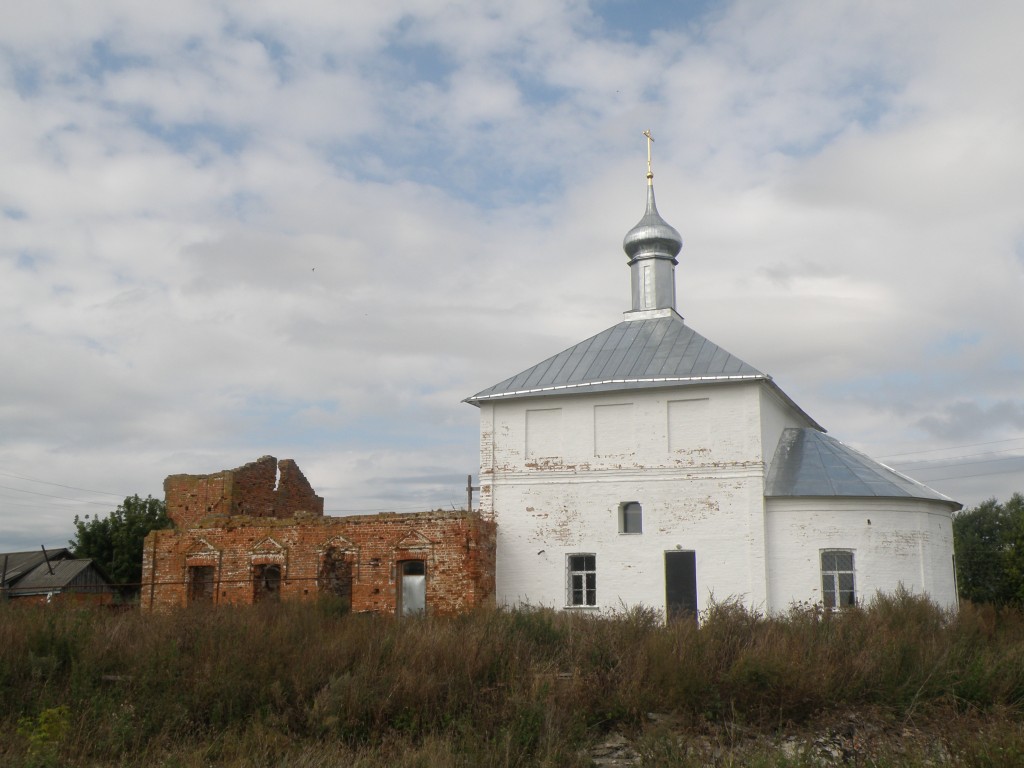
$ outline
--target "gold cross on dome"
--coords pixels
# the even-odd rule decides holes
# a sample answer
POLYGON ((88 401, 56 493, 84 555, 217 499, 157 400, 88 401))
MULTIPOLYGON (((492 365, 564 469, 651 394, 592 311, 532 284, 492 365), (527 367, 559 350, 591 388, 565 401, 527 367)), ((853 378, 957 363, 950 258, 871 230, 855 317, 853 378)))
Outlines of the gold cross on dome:
POLYGON ((651 146, 654 140, 649 129, 642 132, 647 140, 647 178, 649 182, 653 179, 653 174, 651 164, 651 146))

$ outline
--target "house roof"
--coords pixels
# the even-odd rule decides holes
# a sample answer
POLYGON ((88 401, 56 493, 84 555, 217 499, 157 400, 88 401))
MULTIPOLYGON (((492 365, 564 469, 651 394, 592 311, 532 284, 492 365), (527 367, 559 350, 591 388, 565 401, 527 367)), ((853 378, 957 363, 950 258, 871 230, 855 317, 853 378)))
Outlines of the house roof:
POLYGON ((663 310, 655 317, 624 321, 466 399, 473 404, 500 398, 531 397, 586 391, 590 392, 714 382, 771 379, 766 375, 689 328, 678 314, 670 310, 663 310))
POLYGON ((19 580, 12 590, 16 593, 28 593, 45 592, 62 589, 70 584, 84 571, 92 567, 92 559, 64 559, 55 561, 51 560, 49 569, 44 561, 29 573, 19 580))
POLYGON ((765 497, 877 497, 929 499, 948 503, 959 509, 962 505, 946 496, 912 479, 823 433, 813 428, 788 428, 783 432, 766 479, 765 497))
POLYGON ((6 558, 6 569, 3 574, 4 586, 11 584, 25 576, 40 565, 45 565, 47 557, 52 564, 56 561, 68 559, 71 555, 67 548, 56 548, 46 551, 45 558, 42 549, 23 552, 0 553, 0 570, 3 570, 6 558))

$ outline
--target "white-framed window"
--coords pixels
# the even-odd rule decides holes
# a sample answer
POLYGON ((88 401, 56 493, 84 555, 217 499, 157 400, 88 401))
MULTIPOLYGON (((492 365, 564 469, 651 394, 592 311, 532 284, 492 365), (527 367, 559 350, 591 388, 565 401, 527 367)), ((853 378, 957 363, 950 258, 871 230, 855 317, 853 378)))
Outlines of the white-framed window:
POLYGON ((854 566, 854 550, 825 549, 820 552, 822 587, 822 600, 825 608, 839 608, 856 605, 855 573, 854 566))
POLYGON ((619 530, 619 534, 638 534, 642 533, 643 527, 643 516, 642 507, 639 502, 631 501, 633 502, 622 502, 619 506, 618 514, 619 530))
POLYGON ((597 605, 596 594, 596 554, 569 554, 567 558, 567 605, 574 607, 592 607, 597 605))

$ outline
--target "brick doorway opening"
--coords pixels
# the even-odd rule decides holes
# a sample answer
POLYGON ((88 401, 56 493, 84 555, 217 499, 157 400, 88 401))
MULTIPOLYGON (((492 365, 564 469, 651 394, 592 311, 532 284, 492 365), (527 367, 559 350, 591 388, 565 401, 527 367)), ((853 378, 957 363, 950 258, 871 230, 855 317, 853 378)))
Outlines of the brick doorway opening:
POLYGON ((281 577, 281 566, 276 564, 266 564, 254 566, 254 602, 279 601, 280 597, 281 577))
POLYGON ((408 560, 397 563, 399 576, 398 603, 398 615, 403 616, 424 615, 426 608, 426 569, 424 560, 408 560))
POLYGON ((188 566, 188 603, 213 603, 215 595, 215 566, 188 566))
POLYGON ((343 610, 351 610, 352 598, 353 570, 353 560, 342 551, 330 546, 322 555, 318 581, 319 592, 324 595, 330 595, 338 599, 343 610))

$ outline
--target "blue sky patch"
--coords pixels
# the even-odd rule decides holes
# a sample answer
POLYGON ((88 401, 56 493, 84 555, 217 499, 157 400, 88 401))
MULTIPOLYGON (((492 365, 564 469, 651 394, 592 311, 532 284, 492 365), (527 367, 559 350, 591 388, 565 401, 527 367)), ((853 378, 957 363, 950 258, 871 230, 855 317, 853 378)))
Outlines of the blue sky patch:
POLYGON ((591 4, 591 11, 603 22, 607 35, 614 39, 626 39, 639 44, 648 44, 652 35, 660 31, 670 31, 686 26, 697 29, 709 15, 731 5, 720 0, 648 0, 644 2, 635 2, 631 0, 594 0, 591 4))
MULTIPOLYGON (((383 49, 383 58, 388 69, 398 70, 390 74, 399 76, 403 80, 415 83, 426 82, 442 85, 447 82, 456 67, 453 59, 439 45, 419 43, 398 35, 383 49)), ((373 76, 373 71, 367 73, 373 76)))
POLYGON ((212 122, 176 123, 167 123, 156 120, 150 108, 133 108, 128 111, 135 126, 142 131, 166 144, 177 152, 188 153, 198 152, 203 156, 209 151, 211 155, 218 152, 233 156, 239 154, 246 146, 250 131, 246 128, 228 126, 212 122))
POLYGON ((268 58, 278 77, 280 83, 285 83, 291 81, 294 75, 294 68, 291 62, 291 55, 286 45, 279 40, 267 34, 254 34, 252 38, 262 45, 267 54, 268 58))
POLYGON ((7 61, 10 69, 15 90, 21 98, 28 98, 38 95, 41 89, 41 77, 39 67, 32 63, 23 60, 5 51, 4 57, 7 61))
POLYGON ((956 331, 946 335, 929 346, 929 352, 943 357, 955 354, 966 348, 977 346, 984 336, 979 331, 956 331))
POLYGON ((562 193, 562 177, 558 168, 552 165, 522 165, 520 156, 501 152, 498 137, 489 137, 483 128, 476 131, 476 141, 470 144, 454 144, 439 130, 420 132, 418 142, 407 142, 391 137, 382 142, 380 135, 360 137, 351 142, 340 143, 324 148, 325 159, 345 178, 386 183, 398 176, 405 180, 442 190, 453 197, 488 210, 526 202, 542 203, 562 193))
POLYGON ((138 55, 120 53, 113 49, 107 40, 98 40, 93 42, 89 52, 80 65, 80 71, 91 79, 102 80, 107 73, 123 71, 132 68, 151 66, 150 59, 138 55))
POLYGON ((15 264, 17 269, 34 273, 38 272, 40 264, 46 259, 40 254, 29 251, 19 251, 16 257, 15 264))

